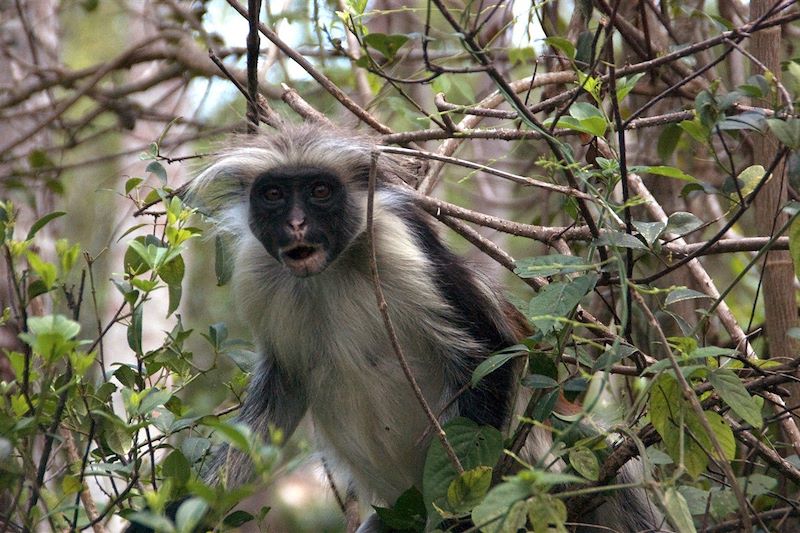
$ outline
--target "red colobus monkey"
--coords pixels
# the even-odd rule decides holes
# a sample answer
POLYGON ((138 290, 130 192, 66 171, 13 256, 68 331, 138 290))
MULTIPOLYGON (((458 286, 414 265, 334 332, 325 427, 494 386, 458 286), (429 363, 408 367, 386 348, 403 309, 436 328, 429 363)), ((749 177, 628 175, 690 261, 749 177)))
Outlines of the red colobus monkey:
MULTIPOLYGON (((189 200, 212 218, 218 230, 232 236, 235 255, 234 290, 241 317, 250 324, 260 358, 238 419, 263 434, 272 426, 290 435, 305 415, 311 416, 320 450, 329 468, 345 474, 363 502, 391 505, 410 486, 421 487, 423 466, 430 439, 429 424, 396 357, 376 303, 370 268, 370 250, 366 228, 368 184, 374 140, 330 129, 305 125, 270 134, 241 137, 195 180, 189 200)), ((486 376, 476 388, 465 387, 477 365, 496 350, 515 344, 527 334, 526 320, 483 277, 443 244, 432 221, 401 188, 386 183, 407 173, 404 160, 383 154, 377 161, 378 184, 374 197, 374 243, 381 285, 399 341, 428 404, 445 421, 457 416, 506 430, 513 416, 518 377, 510 364, 486 376)), ((584 521, 622 532, 657 531, 664 520, 639 488, 611 498, 584 521)), ((208 477, 234 485, 248 481, 252 469, 244 453, 225 448, 218 453, 208 477)), ((363 523, 359 532, 381 531, 375 514, 363 523)), ((534 455, 548 452, 535 449, 544 436, 542 431, 525 447, 534 455)))

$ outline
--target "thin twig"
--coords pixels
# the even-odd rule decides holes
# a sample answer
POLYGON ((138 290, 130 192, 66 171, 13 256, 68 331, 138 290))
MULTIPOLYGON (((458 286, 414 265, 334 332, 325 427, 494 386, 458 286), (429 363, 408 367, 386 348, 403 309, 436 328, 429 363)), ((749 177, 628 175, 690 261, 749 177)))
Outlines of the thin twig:
POLYGON ((416 397, 438 437, 455 470, 460 474, 465 472, 443 429, 424 396, 405 357, 394 327, 388 312, 388 306, 383 293, 378 270, 374 222, 374 200, 376 184, 378 159, 380 152, 376 150, 372 152, 369 179, 367 214, 367 233, 369 237, 370 257, 370 268, 372 275, 375 293, 379 310, 383 319, 385 327, 395 353, 406 377, 413 390, 416 397))

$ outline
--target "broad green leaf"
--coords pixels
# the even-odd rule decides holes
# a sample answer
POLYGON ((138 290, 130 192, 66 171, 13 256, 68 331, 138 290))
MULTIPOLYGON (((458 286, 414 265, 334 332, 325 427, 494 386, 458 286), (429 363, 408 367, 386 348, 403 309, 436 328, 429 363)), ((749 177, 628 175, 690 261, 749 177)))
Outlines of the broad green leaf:
POLYGON ((582 476, 590 480, 595 481, 599 480, 600 469, 600 465, 596 455, 592 451, 587 448, 582 446, 578 446, 570 450, 569 455, 569 462, 573 469, 582 476))
POLYGON ((561 324, 558 319, 568 316, 579 303, 582 298, 593 289, 598 277, 594 274, 588 274, 567 282, 552 283, 545 287, 535 296, 531 299, 528 309, 528 316, 535 327, 545 334, 561 329, 561 324))
MULTIPOLYGON (((503 447, 503 437, 501 432, 491 426, 480 426, 471 420, 463 418, 457 418, 444 425, 448 441, 451 445, 465 470, 469 470, 484 466, 493 467, 501 455, 503 447)), ((426 502, 435 503, 446 499, 450 483, 457 477, 457 473, 452 464, 440 441, 436 438, 432 438, 425 462, 423 474, 423 493, 426 502)), ((432 506, 428 511, 431 517, 436 512, 432 506)))
POLYGON ((531 497, 527 502, 528 518, 531 524, 534 533, 567 533, 565 522, 568 516, 566 506, 562 500, 550 494, 538 494, 531 497))
POLYGON ((686 501, 679 491, 672 487, 668 487, 665 492, 664 499, 665 509, 670 519, 670 521, 676 528, 678 533, 697 533, 686 501))
POLYGON ((670 124, 663 128, 657 142, 657 154, 662 161, 668 161, 674 152, 680 140, 683 130, 676 124, 670 124))
POLYGON ((604 231, 599 238, 594 241, 597 246, 609 246, 621 248, 639 249, 646 250, 647 246, 635 236, 619 231, 609 230, 611 231, 604 231))
POLYGON ((47 315, 40 317, 30 317, 27 322, 28 332, 19 334, 19 338, 31 347, 34 352, 51 362, 65 356, 78 345, 74 339, 80 331, 80 324, 61 315, 47 315))
POLYGON ((515 479, 502 483, 492 488, 482 502, 473 509, 471 516, 474 524, 484 533, 496 533, 508 531, 514 533, 520 528, 524 527, 526 515, 522 515, 522 522, 517 512, 510 512, 515 505, 522 503, 531 495, 531 485, 522 481, 515 479))
POLYGON ((407 35, 399 34, 389 35, 377 32, 366 35, 363 39, 365 44, 381 53, 388 60, 392 60, 403 45, 410 40, 407 35))
POLYGON ((564 53, 565 56, 570 59, 575 59, 575 48, 572 42, 562 37, 553 36, 545 39, 545 43, 554 48, 564 53))
POLYGON ((708 377, 710 382, 725 403, 748 424, 755 428, 761 428, 763 424, 760 406, 748 392, 737 375, 729 369, 723 368, 718 368, 711 372, 708 377))
POLYGON ((217 282, 217 286, 224 286, 230 281, 233 271, 233 262, 230 257, 229 249, 222 237, 216 234, 215 239, 215 273, 217 282))
POLYGON ((696 118, 692 120, 684 120, 677 125, 684 131, 690 135, 694 140, 704 144, 708 141, 710 133, 709 129, 698 120, 700 119, 696 118))
POLYGON ((711 298, 710 296, 695 290, 684 287, 676 287, 669 292, 665 299, 665 305, 668 305, 682 301, 701 298, 711 298))
POLYGON ((557 275, 562 275, 586 271, 592 271, 598 268, 597 264, 589 263, 581 257, 556 254, 520 259, 516 261, 515 274, 523 278, 529 278, 537 276, 545 277, 557 275))
POLYGON ((447 501, 449 509, 457 513, 461 513, 470 512, 475 506, 481 502, 491 486, 492 475, 493 467, 485 466, 480 466, 474 469, 467 470, 451 482, 447 492, 447 501))
POLYGON ((755 473, 742 480, 739 481, 744 488, 747 496, 752 497, 763 495, 775 490, 778 485, 779 480, 774 477, 759 473, 755 473))
POLYGON ((702 435, 690 435, 688 431, 689 420, 692 416, 690 409, 675 378, 667 374, 662 374, 653 385, 650 401, 650 414, 652 424, 662 438, 667 451, 677 464, 683 459, 683 464, 689 474, 695 478, 705 471, 708 461, 705 451, 695 439, 701 440, 702 435))
POLYGON ((678 211, 669 215, 666 231, 677 235, 685 235, 695 230, 703 225, 703 222, 698 217, 691 213, 687 212, 678 211))
POLYGON ((197 497, 192 497, 181 504, 176 514, 176 528, 179 533, 193 533, 202 520, 208 508, 208 503, 197 497))
POLYGON ((536 389, 549 389, 558 387, 558 381, 549 376, 537 374, 532 374, 527 376, 526 376, 521 380, 521 384, 527 388, 536 389))
POLYGON ((728 186, 724 188, 724 192, 728 193, 729 196, 735 200, 738 200, 740 193, 743 198, 747 198, 753 191, 764 176, 765 172, 765 168, 761 165, 753 165, 741 171, 737 177, 739 191, 733 190, 727 190, 728 186))
POLYGON ((191 468, 189 463, 185 456, 178 450, 174 450, 162 461, 161 466, 162 474, 166 477, 170 479, 179 486, 184 486, 191 476, 191 468))
POLYGON ((775 135, 779 141, 791 149, 795 149, 800 148, 800 119, 792 118, 785 120, 771 118, 766 120, 770 129, 775 135))
POLYGON ((653 222, 633 221, 633 226, 641 235, 645 240, 648 245, 652 246, 658 238, 664 231, 666 227, 666 222, 653 222))
POLYGON ((382 523, 393 530, 402 531, 424 531, 427 513, 424 500, 422 495, 417 488, 412 487, 404 492, 397 500, 392 508, 375 507, 376 512, 381 519, 382 523))
POLYGON ((153 161, 148 164, 146 168, 146 172, 156 175, 163 184, 167 184, 167 173, 165 168, 159 161, 153 161))

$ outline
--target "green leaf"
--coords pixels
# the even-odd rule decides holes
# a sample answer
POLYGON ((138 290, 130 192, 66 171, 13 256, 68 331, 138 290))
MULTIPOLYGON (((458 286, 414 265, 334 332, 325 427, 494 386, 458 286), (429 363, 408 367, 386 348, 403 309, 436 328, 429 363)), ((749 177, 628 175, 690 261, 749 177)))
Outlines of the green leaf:
POLYGON ((649 222, 637 221, 633 220, 633 225, 645 240, 648 245, 652 246, 666 228, 666 223, 662 222, 649 222))
POLYGON ((129 347, 138 355, 143 355, 142 340, 142 325, 143 305, 138 305, 133 308, 130 324, 127 329, 127 339, 129 347))
POLYGON ((217 282, 217 286, 223 286, 229 282, 232 276, 233 270, 233 264, 229 257, 229 250, 225 242, 221 236, 217 235, 215 238, 215 273, 217 282))
POLYGON ((616 80, 616 97, 618 102, 623 100, 633 89, 638 81, 646 74, 644 73, 639 73, 628 77, 622 78, 616 80))
POLYGON ((457 513, 464 513, 472 511, 473 508, 481 502, 491 486, 492 474, 493 469, 488 466, 481 466, 466 471, 451 482, 447 492, 447 501, 449 509, 457 513))
POLYGON ((30 317, 27 322, 28 332, 19 334, 20 339, 32 347, 34 352, 40 355, 50 362, 54 361, 66 355, 77 346, 77 342, 73 340, 80 331, 80 324, 61 315, 48 315, 40 317, 30 317))
POLYGON ((513 506, 523 504, 531 493, 531 485, 518 480, 512 480, 500 484, 491 489, 482 502, 474 508, 471 515, 473 523, 484 533, 517 532, 519 528, 524 528, 525 514, 520 518, 517 512, 510 512, 513 506))
POLYGON ((167 173, 164 167, 159 161, 153 161, 148 164, 146 168, 146 172, 156 175, 163 184, 167 184, 167 173))
POLYGON ((762 165, 753 165, 741 171, 737 177, 738 189, 737 192, 735 186, 732 187, 727 184, 723 189, 723 192, 727 193, 733 200, 738 201, 740 193, 742 198, 747 198, 753 191, 758 184, 763 178, 766 171, 762 165))
POLYGON ((717 368, 709 374, 708 378, 710 382, 725 403, 748 424, 755 428, 761 428, 763 423, 760 406, 748 392, 736 374, 729 369, 723 368, 717 368))
POLYGON ((192 533, 201 522, 208 509, 208 504, 200 498, 194 497, 182 503, 176 514, 176 528, 179 533, 192 533))
POLYGON ((742 113, 725 117, 724 119, 717 123, 716 128, 723 130, 743 130, 762 131, 765 125, 765 117, 762 112, 748 111, 742 113))
POLYGON ((575 48, 572 42, 564 38, 555 36, 545 38, 545 43, 557 50, 561 51, 567 58, 571 59, 575 59, 575 48))
POLYGON ((377 32, 366 35, 363 39, 365 44, 383 54, 387 60, 392 60, 403 45, 411 39, 405 34, 395 34, 389 35, 377 32))
POLYGON ((580 446, 570 450, 569 455, 569 460, 570 464, 575 471, 582 476, 590 480, 595 481, 599 480, 600 469, 600 465, 596 455, 586 447, 580 446))
POLYGON ((236 510, 226 516, 223 521, 223 524, 229 527, 234 528, 238 528, 249 522, 253 521, 256 518, 251 514, 242 510, 236 510))
POLYGON ((664 499, 665 509, 670 519, 670 521, 676 528, 678 533, 695 533, 696 531, 687 503, 683 496, 673 487, 668 487, 665 492, 664 499))
POLYGON ((701 298, 711 298, 710 296, 695 290, 684 287, 677 287, 672 289, 665 299, 664 304, 668 305, 682 301, 701 298))
POLYGON ((789 248, 794 268, 795 275, 800 277, 800 217, 799 217, 792 221, 789 231, 789 248))
POLYGON ((534 533, 567 533, 568 531, 565 524, 568 516, 566 506, 562 500, 550 494, 536 494, 528 500, 527 507, 528 518, 531 524, 534 533))
POLYGON ((666 231, 678 235, 684 235, 689 233, 702 226, 704 222, 692 213, 679 211, 669 215, 666 231))
POLYGON ((651 423, 662 438, 667 451, 676 463, 682 462, 687 472, 694 478, 698 477, 705 469, 708 463, 708 458, 698 441, 702 435, 690 435, 687 430, 688 420, 691 416, 690 409, 675 378, 667 374, 662 374, 655 382, 652 389, 650 401, 650 409, 651 423))
POLYGON ((163 405, 172 397, 172 393, 168 390, 160 390, 153 388, 145 392, 147 393, 140 401, 135 414, 143 415, 147 415, 157 407, 163 405))
POLYGON ((770 129, 780 141, 790 149, 795 149, 800 148, 800 119, 792 118, 785 120, 771 118, 766 120, 770 129))
POLYGON ((679 123, 678 126, 692 137, 696 141, 705 144, 709 138, 710 132, 708 128, 702 124, 698 118, 691 120, 685 120, 679 123))
POLYGON ((493 354, 479 364, 473 372, 471 383, 471 387, 475 387, 484 377, 506 364, 509 360, 529 354, 529 348, 522 344, 517 344, 503 349, 493 354))
POLYGON ((67 212, 57 211, 56 212, 52 212, 42 217, 35 222, 31 227, 27 235, 25 240, 28 241, 32 239, 43 227, 53 220, 60 217, 65 215, 67 212))
POLYGON ((427 513, 423 497, 419 490, 413 487, 404 492, 397 500, 392 508, 375 507, 376 512, 380 518, 383 525, 387 526, 394 531, 417 531, 421 532, 425 530, 425 526, 427 513))
POLYGON ((568 316, 580 302, 580 300, 594 288, 598 278, 596 274, 588 274, 569 281, 571 282, 552 283, 545 287, 535 296, 530 300, 528 308, 528 316, 535 327, 545 334, 557 331, 562 327, 558 319, 568 316))
POLYGON ((657 143, 657 153, 660 159, 666 162, 671 157, 675 150, 682 135, 683 131, 677 124, 669 124, 664 128, 659 136, 657 143))
POLYGON ((610 230, 611 231, 604 231, 599 238, 594 241, 597 246, 610 246, 620 248, 641 249, 646 251, 647 247, 643 242, 633 235, 628 234, 623 232, 610 230))
POLYGON ((164 460, 161 465, 162 475, 171 480, 178 486, 184 486, 189 479, 191 474, 191 468, 189 463, 185 456, 178 450, 173 450, 164 460))
POLYGON ((637 173, 644 173, 658 175, 677 179, 693 183, 699 180, 677 168, 670 166, 662 166, 633 166, 630 170, 637 173))
POLYGON ((538 374, 532 374, 527 376, 526 376, 521 380, 521 384, 527 388, 536 389, 549 389, 558 387, 558 381, 549 376, 538 374))
MULTIPOLYGON (((501 432, 491 426, 480 426, 471 420, 463 418, 457 418, 444 425, 448 440, 465 470, 469 470, 484 466, 492 467, 498 460, 503 448, 503 437, 501 432)), ((433 503, 446 501, 448 489, 452 481, 457 477, 457 473, 442 445, 438 439, 433 439, 427 453, 423 474, 423 492, 425 501, 433 503)), ((430 517, 434 515, 435 511, 432 506, 429 510, 430 517)))
POLYGON ((545 277, 557 275, 564 275, 579 272, 597 270, 598 264, 589 263, 581 257, 555 254, 520 259, 516 261, 516 266, 514 273, 523 278, 530 278, 538 276, 545 277))

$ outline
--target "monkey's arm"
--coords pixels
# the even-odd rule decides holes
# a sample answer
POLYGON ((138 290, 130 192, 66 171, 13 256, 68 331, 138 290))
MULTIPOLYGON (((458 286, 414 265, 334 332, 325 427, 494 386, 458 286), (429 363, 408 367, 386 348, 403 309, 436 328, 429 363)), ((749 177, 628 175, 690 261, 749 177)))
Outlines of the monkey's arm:
MULTIPOLYGON (((285 440, 290 437, 305 413, 307 404, 304 389, 289 377, 274 361, 271 357, 262 355, 261 361, 254 371, 239 415, 236 420, 245 424, 254 432, 259 434, 267 442, 271 439, 270 431, 276 429, 282 432, 285 440)), ((244 452, 232 449, 227 445, 223 445, 215 454, 210 466, 204 476, 207 481, 223 484, 228 487, 234 487, 248 482, 253 475, 253 468, 250 460, 244 452)))

